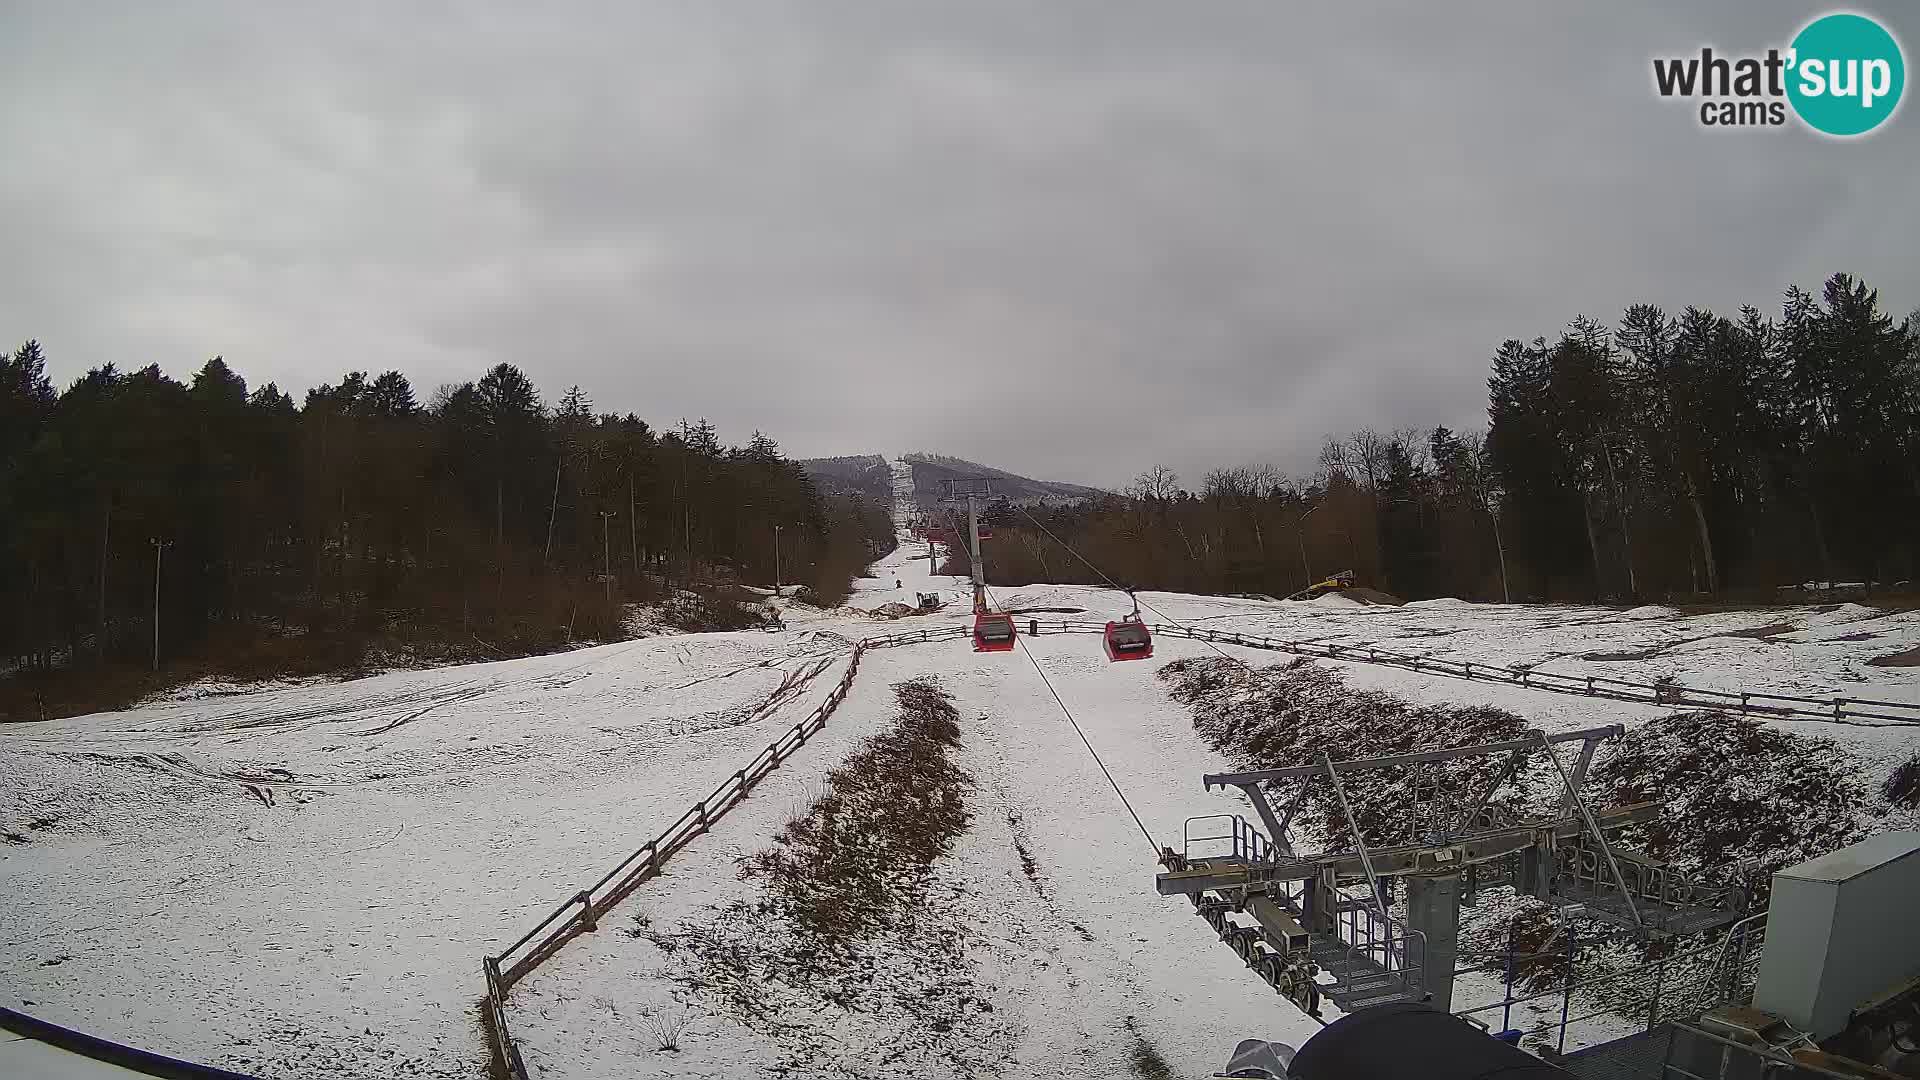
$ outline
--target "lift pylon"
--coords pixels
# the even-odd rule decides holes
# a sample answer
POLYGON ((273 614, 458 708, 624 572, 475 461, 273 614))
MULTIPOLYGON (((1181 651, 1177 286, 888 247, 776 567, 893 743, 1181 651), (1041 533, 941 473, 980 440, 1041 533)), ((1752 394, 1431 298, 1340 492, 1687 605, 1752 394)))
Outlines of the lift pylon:
POLYGON ((985 477, 947 480, 942 502, 951 503, 964 502, 966 507, 974 618, 972 637, 975 651, 980 652, 1010 651, 1015 647, 1017 630, 1011 615, 991 611, 985 588, 978 513, 979 500, 991 496, 990 483, 985 477))

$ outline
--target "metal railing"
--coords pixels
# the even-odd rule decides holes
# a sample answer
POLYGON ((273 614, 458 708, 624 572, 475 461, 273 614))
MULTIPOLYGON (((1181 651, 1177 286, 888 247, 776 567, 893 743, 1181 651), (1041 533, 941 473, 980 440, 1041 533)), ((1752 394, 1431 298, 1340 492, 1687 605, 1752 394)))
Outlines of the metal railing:
MULTIPOLYGON (((1716 709, 1769 718, 1817 720, 1844 723, 1920 725, 1920 704, 1849 697, 1824 698, 1757 692, 1731 692, 1681 686, 1668 683, 1640 683, 1598 676, 1578 676, 1395 652, 1374 647, 1289 639, 1182 625, 1152 625, 1149 632, 1169 637, 1290 653, 1297 655, 1392 666, 1447 677, 1503 683, 1529 689, 1673 707, 1716 709)), ((1104 624, 1060 624, 1064 630, 1104 624)))
POLYGON ((1183 827, 1183 857, 1189 861, 1217 858, 1230 858, 1246 862, 1265 862, 1271 858, 1272 845, 1263 833, 1238 814, 1215 814, 1188 818, 1183 827), (1194 835, 1195 824, 1205 822, 1222 822, 1224 831, 1194 835), (1196 853, 1195 846, 1222 843, 1227 845, 1227 852, 1196 853))
POLYGON ((1405 925, 1404 921, 1384 912, 1373 902, 1355 904, 1338 903, 1335 908, 1335 936, 1347 945, 1343 972, 1331 972, 1339 983, 1351 984, 1365 979, 1371 967, 1391 983, 1396 993, 1409 994, 1425 980, 1426 935, 1405 925))
POLYGON ((1764 943, 1766 912, 1760 912, 1731 926, 1723 937, 1638 965, 1582 979, 1576 971, 1580 943, 1569 927, 1561 957, 1565 973, 1559 986, 1515 995, 1515 961, 1522 958, 1511 949, 1499 964, 1470 966, 1456 971, 1455 975, 1505 970, 1505 985, 1501 1000, 1455 1012, 1469 1019, 1499 1011, 1503 1028, 1512 1028, 1514 1006, 1559 997, 1563 1003, 1558 1017, 1541 1020, 1523 1029, 1524 1036, 1552 1040, 1564 1051, 1567 1027, 1594 1019, 1628 1020, 1649 1031, 1662 1022, 1690 1017, 1719 1006, 1749 1003, 1764 943), (1575 996, 1592 1009, 1577 1015, 1570 1012, 1575 996))
POLYGON ((970 629, 961 624, 869 637, 856 643, 844 674, 821 703, 667 827, 592 883, 555 907, 545 918, 497 954, 482 957, 486 990, 482 1011, 495 1064, 512 1080, 527 1080, 527 1071, 511 1034, 504 1007, 508 992, 523 977, 577 935, 595 930, 599 920, 643 882, 657 875, 668 858, 703 833, 820 730, 851 689, 863 654, 868 650, 968 636, 970 629))

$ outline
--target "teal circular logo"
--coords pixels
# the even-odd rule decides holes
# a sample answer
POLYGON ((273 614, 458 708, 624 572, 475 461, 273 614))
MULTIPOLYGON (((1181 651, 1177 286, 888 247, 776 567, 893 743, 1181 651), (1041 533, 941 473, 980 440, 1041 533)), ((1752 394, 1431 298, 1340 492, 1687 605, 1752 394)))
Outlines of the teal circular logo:
POLYGON ((1813 20, 1793 39, 1787 93, 1793 108, 1803 121, 1819 132, 1842 137, 1865 134, 1883 123, 1896 110, 1904 88, 1904 59, 1897 40, 1875 20, 1853 13, 1832 13, 1813 20))

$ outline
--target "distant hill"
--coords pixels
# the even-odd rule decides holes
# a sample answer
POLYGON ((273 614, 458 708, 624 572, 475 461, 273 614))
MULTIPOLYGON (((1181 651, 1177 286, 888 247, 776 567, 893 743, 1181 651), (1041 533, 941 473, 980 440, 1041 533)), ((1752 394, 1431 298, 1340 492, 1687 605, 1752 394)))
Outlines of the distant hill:
POLYGON ((891 470, 888 461, 879 455, 861 455, 837 457, 805 459, 798 462, 810 476, 821 493, 831 495, 855 495, 876 499, 885 506, 892 499, 891 470))
POLYGON ((988 479, 994 496, 1018 504, 1029 504, 1044 501, 1059 502, 1095 498, 1107 493, 1099 489, 1082 485, 1036 480, 955 457, 914 451, 901 456, 912 465, 916 504, 932 507, 943 496, 946 480, 984 477, 988 479))

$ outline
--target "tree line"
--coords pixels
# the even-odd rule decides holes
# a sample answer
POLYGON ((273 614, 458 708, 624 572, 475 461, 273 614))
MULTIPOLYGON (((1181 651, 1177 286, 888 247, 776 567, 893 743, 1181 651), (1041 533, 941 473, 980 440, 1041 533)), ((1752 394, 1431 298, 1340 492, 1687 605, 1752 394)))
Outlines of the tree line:
POLYGON ((990 576, 995 583, 1100 581, 1074 550, 1124 585, 1143 588, 1284 595, 1337 570, 1353 569, 1360 582, 1407 597, 1622 602, 1684 597, 1775 598, 1781 587, 1806 581, 1855 582, 1876 590, 1912 581, 1920 547, 1920 311, 1896 322, 1866 284, 1841 273, 1827 280, 1819 297, 1790 287, 1777 317, 1746 305, 1731 319, 1698 306, 1670 312, 1646 303, 1629 307, 1613 328, 1579 315, 1556 338, 1507 339, 1492 354, 1486 429, 1363 430, 1327 442, 1312 473, 1293 477, 1269 464, 1213 469, 1191 490, 1164 466, 1145 471, 1122 495, 1024 512, 1006 504, 991 507, 990 576))
POLYGON ((475 381, 442 387, 423 403, 403 373, 354 373, 308 391, 299 403, 272 383, 253 389, 218 356, 183 384, 153 366, 130 372, 102 365, 56 393, 37 341, 0 356, 0 615, 0 653, 27 671, 154 663, 157 624, 159 661, 291 641, 290 654, 387 638, 506 656, 621 635, 623 603, 657 597, 665 582, 773 581, 777 557, 787 582, 809 584, 830 604, 891 536, 883 507, 819 495, 804 471, 763 434, 729 448, 705 420, 658 431, 634 415, 600 414, 577 386, 550 407, 520 368, 501 363, 475 381))

